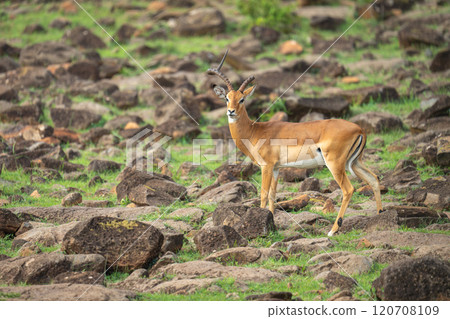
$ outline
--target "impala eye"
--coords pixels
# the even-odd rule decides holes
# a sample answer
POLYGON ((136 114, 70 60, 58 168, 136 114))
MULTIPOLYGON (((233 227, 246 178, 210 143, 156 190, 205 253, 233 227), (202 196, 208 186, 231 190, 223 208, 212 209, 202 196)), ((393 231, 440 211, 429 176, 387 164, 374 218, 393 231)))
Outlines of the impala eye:
POLYGON ((242 98, 239 100, 239 104, 245 103, 244 102, 244 98, 242 98))
POLYGON ((226 102, 229 103, 229 100, 226 96, 226 102))

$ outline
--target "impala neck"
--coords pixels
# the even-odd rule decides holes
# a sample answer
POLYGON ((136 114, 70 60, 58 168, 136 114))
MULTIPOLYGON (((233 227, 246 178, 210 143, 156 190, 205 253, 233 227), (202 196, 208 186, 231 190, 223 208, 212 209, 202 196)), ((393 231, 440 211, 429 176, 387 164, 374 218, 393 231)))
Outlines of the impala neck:
POLYGON ((252 136, 252 132, 254 128, 253 123, 253 121, 249 118, 247 113, 245 107, 244 107, 238 119, 234 122, 229 122, 229 126, 232 138, 236 140, 245 139, 250 139, 252 136))

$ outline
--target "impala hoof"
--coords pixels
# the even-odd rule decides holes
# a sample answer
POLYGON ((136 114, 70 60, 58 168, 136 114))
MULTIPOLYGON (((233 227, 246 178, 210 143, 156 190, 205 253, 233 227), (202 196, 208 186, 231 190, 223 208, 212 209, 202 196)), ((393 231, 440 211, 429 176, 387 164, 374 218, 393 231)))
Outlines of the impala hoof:
POLYGON ((329 237, 332 237, 335 233, 336 231, 331 230, 328 234, 329 237))

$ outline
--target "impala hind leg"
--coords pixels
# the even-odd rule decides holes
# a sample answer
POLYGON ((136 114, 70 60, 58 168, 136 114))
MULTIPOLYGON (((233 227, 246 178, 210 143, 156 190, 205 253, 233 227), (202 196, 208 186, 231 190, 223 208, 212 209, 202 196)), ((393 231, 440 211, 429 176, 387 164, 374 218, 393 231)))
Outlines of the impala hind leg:
POLYGON ((364 165, 360 160, 360 158, 358 158, 354 163, 352 167, 354 172, 358 177, 364 181, 372 188, 376 202, 378 214, 382 212, 383 211, 382 206, 380 190, 380 186, 378 177, 366 167, 364 165))
POLYGON ((261 203, 260 207, 262 208, 266 208, 269 196, 270 188, 272 183, 273 171, 273 166, 268 165, 262 166, 261 172, 262 170, 261 196, 261 203))
POLYGON ((330 165, 328 166, 334 178, 340 187, 343 194, 343 198, 341 206, 338 215, 332 228, 328 234, 328 236, 331 236, 338 231, 342 224, 344 215, 354 191, 354 188, 351 183, 346 173, 345 169, 345 165, 339 165, 330 165))
POLYGON ((273 175, 270 187, 269 196, 269 210, 273 213, 274 213, 275 207, 276 193, 277 189, 278 177, 278 169, 274 169, 276 170, 273 170, 273 175))

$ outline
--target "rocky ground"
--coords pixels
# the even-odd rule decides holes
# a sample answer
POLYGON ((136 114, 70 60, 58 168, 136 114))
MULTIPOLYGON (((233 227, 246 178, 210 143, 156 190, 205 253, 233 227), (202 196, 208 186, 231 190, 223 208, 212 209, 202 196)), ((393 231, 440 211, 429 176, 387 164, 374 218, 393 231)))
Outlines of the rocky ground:
MULTIPOLYGON (((114 42, 72 1, 12 1, 0 3, 0 187, 0 300, 448 300, 450 296, 450 231, 449 224, 450 102, 450 6, 444 1, 378 1, 321 59, 317 59, 368 6, 369 1, 272 1, 220 2, 203 0, 181 1, 81 1, 82 5, 114 38, 114 42), (204 73, 212 65, 217 65, 226 48, 231 48, 224 70, 236 87, 252 73, 256 76, 257 91, 246 107, 251 118, 256 119, 284 90, 289 89, 260 120, 305 121, 336 117, 356 122, 369 133, 365 162, 381 179, 385 212, 377 217, 371 189, 354 178, 355 192, 340 231, 332 238, 326 236, 338 212, 342 194, 327 170, 283 169, 277 197, 279 208, 273 216, 268 210, 259 208, 260 170, 249 162, 227 163, 228 153, 222 158, 193 165, 192 139, 230 139, 223 102, 215 97, 210 85, 223 82, 204 73), (131 159, 127 168, 127 146, 139 132, 143 140, 155 132, 172 138, 162 148, 155 150, 146 168, 154 167, 154 174, 136 170, 140 158, 131 159), (262 10, 253 15, 250 4, 262 10), (278 15, 263 11, 275 7, 278 15)), ((215 153, 213 142, 202 149, 206 155, 215 153)))

